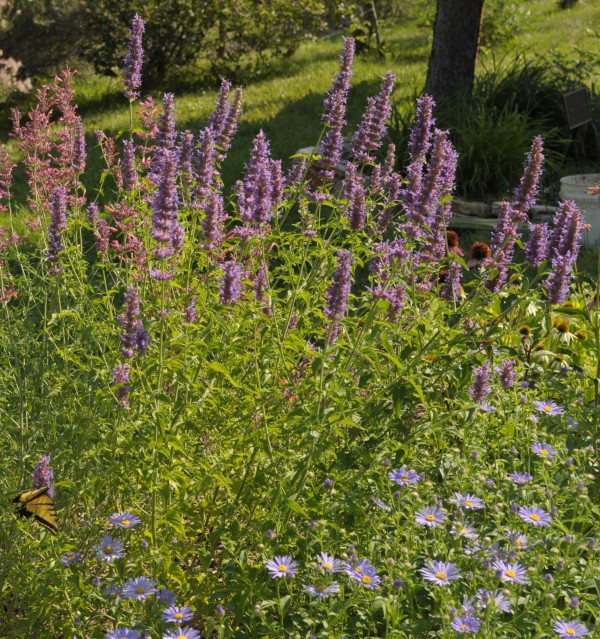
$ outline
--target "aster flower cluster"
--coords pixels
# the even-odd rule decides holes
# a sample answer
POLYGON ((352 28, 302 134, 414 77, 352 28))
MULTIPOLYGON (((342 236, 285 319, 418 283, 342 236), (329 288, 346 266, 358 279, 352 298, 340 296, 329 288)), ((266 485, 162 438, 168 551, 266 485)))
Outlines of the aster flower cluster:
MULTIPOLYGON (((381 579, 372 563, 365 558, 361 559, 354 555, 347 563, 337 559, 326 552, 321 552, 316 559, 316 565, 319 572, 325 575, 332 575, 336 573, 345 573, 353 583, 373 591, 381 586, 381 579)), ((272 579, 295 578, 299 570, 298 563, 289 556, 276 556, 266 562, 266 567, 272 579)), ((313 598, 322 599, 340 593, 340 586, 335 580, 319 584, 303 584, 302 589, 313 598)))

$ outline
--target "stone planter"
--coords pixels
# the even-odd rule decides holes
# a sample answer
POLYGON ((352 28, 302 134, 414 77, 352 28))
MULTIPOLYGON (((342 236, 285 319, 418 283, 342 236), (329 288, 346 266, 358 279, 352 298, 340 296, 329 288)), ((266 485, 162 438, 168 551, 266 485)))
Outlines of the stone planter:
POLYGON ((587 194, 588 187, 595 186, 600 184, 600 174, 580 174, 561 178, 560 196, 561 200, 573 200, 580 209, 585 219, 586 224, 590 225, 589 231, 584 233, 583 240, 584 244, 597 248, 600 246, 600 196, 587 194))

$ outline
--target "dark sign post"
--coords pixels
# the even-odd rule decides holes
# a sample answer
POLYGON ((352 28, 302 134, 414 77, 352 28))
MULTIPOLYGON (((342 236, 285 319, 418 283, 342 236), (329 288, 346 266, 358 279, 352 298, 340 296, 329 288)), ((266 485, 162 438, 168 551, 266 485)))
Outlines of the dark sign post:
POLYGON ((590 98, 588 90, 585 87, 562 95, 563 97, 569 127, 571 130, 592 121, 592 115, 590 98))

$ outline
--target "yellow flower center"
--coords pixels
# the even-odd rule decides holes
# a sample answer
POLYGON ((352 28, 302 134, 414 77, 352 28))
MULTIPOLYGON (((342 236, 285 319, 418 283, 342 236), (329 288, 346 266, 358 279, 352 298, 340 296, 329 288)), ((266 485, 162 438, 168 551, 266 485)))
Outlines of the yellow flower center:
POLYGON ((467 625, 465 624, 461 624, 460 628, 462 632, 463 631, 464 631, 468 629, 467 625))
POLYGON ((469 534, 469 530, 466 528, 462 528, 464 529, 461 529, 460 533, 463 535, 467 535, 469 534))
POLYGON ((465 500, 464 504, 467 506, 471 506, 473 502, 470 500, 465 500))
POLYGON ((183 618, 183 614, 179 612, 178 612, 173 615, 175 619, 179 619, 183 618))
POLYGON ((363 575, 361 578, 362 583, 366 584, 370 584, 371 582, 371 578, 367 575, 363 575))
POLYGON ((145 588, 142 586, 138 586, 135 591, 138 594, 144 594, 145 592, 145 588))
POLYGON ((281 565, 277 567, 280 572, 286 572, 288 569, 289 568, 285 565, 281 565))
POLYGON ((546 449, 540 449, 539 451, 539 455, 543 456, 547 456, 548 454, 548 450, 546 449))
POLYGON ((548 405, 545 405, 543 408, 544 411, 550 413, 552 412, 552 407, 548 405))
POLYGON ((440 571, 435 574, 436 578, 440 579, 441 580, 446 579, 447 575, 445 572, 441 571, 440 571))
POLYGON ((126 526, 130 524, 130 520, 126 519, 122 519, 121 522, 122 525, 126 526))
POLYGON ((111 554, 112 552, 112 546, 108 545, 109 546, 105 546, 103 550, 104 550, 105 554, 111 554))
POLYGON ((435 521, 435 516, 433 514, 429 514, 424 518, 428 521, 435 521))
POLYGON ((333 566, 332 563, 328 562, 324 564, 325 568, 329 570, 333 570, 333 566))
POLYGON ((515 543, 519 546, 523 546, 524 544, 523 540, 519 539, 516 539, 515 543))
POLYGON ((566 634, 573 636, 576 634, 575 630, 572 628, 567 628, 565 632, 566 632, 566 634))
POLYGON ((512 570, 508 569, 505 573, 507 577, 513 578, 516 576, 516 572, 512 570))
POLYGON ((401 480, 404 481, 408 481, 409 477, 407 475, 403 475, 402 477, 401 475, 401 480))
POLYGON ((540 520, 540 519, 539 515, 538 515, 534 513, 530 514, 530 519, 534 521, 536 521, 540 520))

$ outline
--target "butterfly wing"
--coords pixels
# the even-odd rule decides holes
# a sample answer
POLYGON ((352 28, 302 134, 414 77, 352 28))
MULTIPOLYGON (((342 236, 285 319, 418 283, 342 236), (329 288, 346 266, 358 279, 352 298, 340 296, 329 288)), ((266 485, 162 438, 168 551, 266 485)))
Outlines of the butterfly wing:
POLYGON ((48 495, 48 487, 46 486, 36 490, 23 492, 13 498, 13 502, 20 506, 16 512, 16 516, 27 517, 34 517, 38 523, 49 530, 56 535, 58 531, 58 522, 54 502, 52 498, 48 495))

